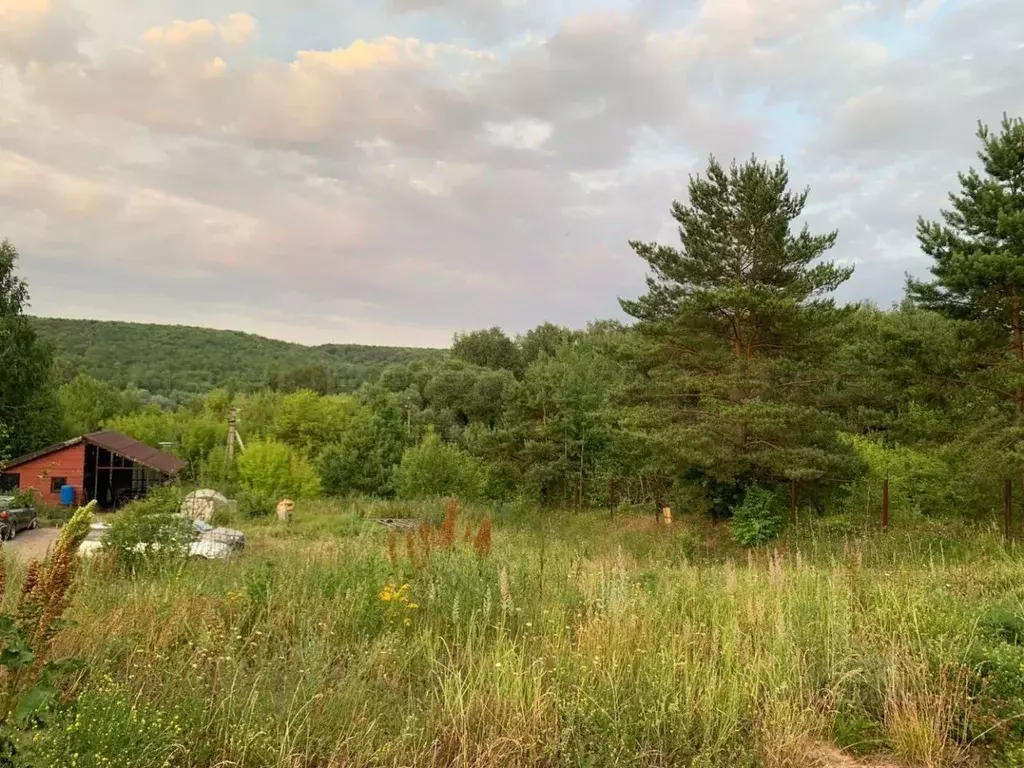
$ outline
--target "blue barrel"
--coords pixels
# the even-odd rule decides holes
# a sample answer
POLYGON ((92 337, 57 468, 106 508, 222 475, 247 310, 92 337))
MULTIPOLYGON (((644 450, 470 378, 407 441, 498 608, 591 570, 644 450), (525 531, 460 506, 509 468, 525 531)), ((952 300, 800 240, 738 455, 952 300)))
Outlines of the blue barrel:
POLYGON ((72 506, 75 502, 75 486, 65 485, 60 488, 60 503, 65 506, 72 506))

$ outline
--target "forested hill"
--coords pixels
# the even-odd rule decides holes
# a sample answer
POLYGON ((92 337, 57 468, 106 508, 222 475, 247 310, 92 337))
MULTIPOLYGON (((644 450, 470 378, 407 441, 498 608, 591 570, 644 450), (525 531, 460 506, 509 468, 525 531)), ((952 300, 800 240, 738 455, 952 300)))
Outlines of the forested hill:
POLYGON ((404 363, 442 353, 438 350, 394 347, 334 344, 311 347, 239 332, 195 327, 104 321, 32 318, 39 335, 55 344, 58 365, 64 377, 82 372, 120 387, 134 386, 174 401, 221 386, 249 389, 276 383, 287 389, 299 385, 330 392, 350 392, 390 363, 404 363))

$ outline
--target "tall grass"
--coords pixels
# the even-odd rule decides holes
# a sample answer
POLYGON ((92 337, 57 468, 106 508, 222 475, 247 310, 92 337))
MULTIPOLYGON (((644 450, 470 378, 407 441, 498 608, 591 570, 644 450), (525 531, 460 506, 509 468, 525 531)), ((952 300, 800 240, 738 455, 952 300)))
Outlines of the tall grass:
MULTIPOLYGON (((607 518, 599 513, 530 518, 495 513, 490 554, 477 554, 451 518, 439 530, 451 547, 437 547, 415 567, 381 527, 364 521, 364 514, 395 514, 394 510, 323 507, 301 510, 287 531, 267 523, 251 531, 248 551, 231 563, 193 563, 129 580, 97 567, 85 573, 70 613, 78 624, 57 637, 62 652, 90 662, 73 688, 84 703, 67 714, 90 739, 87 751, 57 726, 40 733, 32 749, 53 756, 78 751, 77 765, 103 765, 103 756, 146 754, 146 765, 318 767, 333 766, 803 766, 828 763, 826 744, 861 754, 886 755, 898 765, 953 766, 970 759, 990 761, 1014 738, 1024 707, 1007 676, 1021 647, 996 637, 985 618, 994 610, 1018 612, 1024 600, 1024 561, 989 531, 926 530, 910 537, 854 531, 828 535, 808 527, 778 547, 745 554, 699 520, 667 529, 646 518, 607 518), (132 711, 149 726, 129 735, 106 721, 132 711), (1000 696, 984 694, 993 679, 1000 696)), ((469 510, 475 531, 490 511, 469 510)), ((442 509, 428 511, 440 523, 442 509)))

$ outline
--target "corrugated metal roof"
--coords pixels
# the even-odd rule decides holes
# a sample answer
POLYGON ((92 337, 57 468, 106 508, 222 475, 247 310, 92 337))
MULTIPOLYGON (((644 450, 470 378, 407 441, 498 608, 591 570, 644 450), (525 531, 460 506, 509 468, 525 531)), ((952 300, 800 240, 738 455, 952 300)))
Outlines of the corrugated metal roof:
POLYGON ((170 477, 177 476, 185 466, 185 462, 178 458, 133 439, 121 433, 111 430, 107 430, 88 434, 83 437, 86 442, 116 453, 136 463, 150 468, 170 477))
POLYGON ((6 464, 0 466, 0 470, 6 471, 52 453, 77 445, 83 441, 116 453, 136 463, 154 470, 170 477, 176 477, 185 466, 185 462, 176 457, 158 450, 116 431, 106 430, 89 434, 43 448, 12 460, 6 464))

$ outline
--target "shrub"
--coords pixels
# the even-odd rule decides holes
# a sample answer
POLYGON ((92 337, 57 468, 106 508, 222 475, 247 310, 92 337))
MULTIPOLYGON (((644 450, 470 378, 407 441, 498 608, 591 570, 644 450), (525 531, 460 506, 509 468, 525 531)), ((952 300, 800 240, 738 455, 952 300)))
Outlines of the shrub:
POLYGON ((448 496, 457 497, 465 501, 474 501, 483 497, 487 483, 487 473, 477 460, 454 445, 442 442, 436 434, 431 431, 420 444, 405 451, 396 472, 396 486, 400 497, 408 499, 415 498, 448 496))
POLYGON ((13 494, 11 505, 12 508, 22 508, 35 506, 35 491, 32 489, 27 489, 25 490, 20 490, 13 494))
POLYGON ((251 518, 263 517, 268 516, 274 513, 278 499, 274 497, 262 495, 257 492, 247 491, 241 494, 238 500, 238 507, 239 511, 243 516, 251 518))
POLYGON ((230 498, 235 495, 237 483, 237 472, 236 465, 228 460, 226 452, 223 447, 218 447, 210 452, 200 465, 197 476, 200 486, 208 488, 216 488, 230 498))
POLYGON ((241 494, 242 508, 250 512, 266 508, 269 503, 271 511, 273 504, 283 498, 308 498, 317 496, 321 491, 320 479, 308 461, 287 445, 272 441, 256 441, 250 444, 237 460, 237 469, 241 494))
POLYGON ((747 490, 743 502, 734 512, 731 527, 734 538, 740 544, 747 547, 759 546, 777 538, 781 534, 784 524, 784 517, 781 505, 775 495, 771 492, 755 486, 747 490))
POLYGON ((151 491, 148 497, 126 505, 114 520, 103 538, 105 548, 116 553, 116 562, 128 571, 133 571, 145 562, 174 560, 185 556, 194 535, 190 520, 178 514, 182 499, 180 489, 175 486, 165 486, 151 491))
POLYGON ((846 505, 850 512, 877 515, 880 508, 883 482, 889 478, 891 515, 894 520, 906 519, 918 516, 942 517, 968 514, 972 517, 982 517, 987 512, 998 512, 1003 478, 1012 475, 1013 469, 1000 454, 989 447, 965 441, 927 448, 888 445, 879 439, 855 435, 843 435, 842 439, 853 447, 868 467, 868 473, 846 488, 849 492, 846 505))

